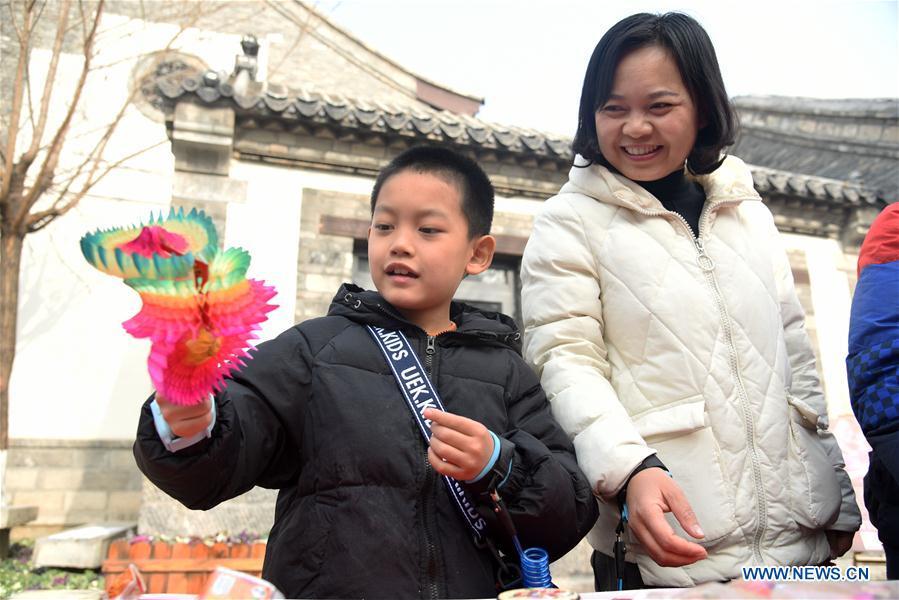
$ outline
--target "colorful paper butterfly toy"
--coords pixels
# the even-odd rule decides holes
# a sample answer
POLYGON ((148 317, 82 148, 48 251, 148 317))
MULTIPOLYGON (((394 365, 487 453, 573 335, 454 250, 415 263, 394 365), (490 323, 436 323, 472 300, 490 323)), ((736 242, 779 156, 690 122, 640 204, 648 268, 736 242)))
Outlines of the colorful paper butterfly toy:
POLYGON ((241 248, 218 249, 218 239, 213 222, 204 212, 194 209, 185 215, 183 209, 172 209, 167 217, 152 217, 146 225, 101 230, 85 235, 81 240, 81 249, 87 261, 101 271, 120 278, 140 295, 143 303, 141 311, 122 325, 133 337, 151 339, 148 369, 155 389, 166 399, 176 404, 187 405, 200 403, 213 391, 221 389, 225 377, 244 366, 250 344, 268 313, 278 306, 269 303, 276 293, 273 287, 246 277, 251 255, 241 248))

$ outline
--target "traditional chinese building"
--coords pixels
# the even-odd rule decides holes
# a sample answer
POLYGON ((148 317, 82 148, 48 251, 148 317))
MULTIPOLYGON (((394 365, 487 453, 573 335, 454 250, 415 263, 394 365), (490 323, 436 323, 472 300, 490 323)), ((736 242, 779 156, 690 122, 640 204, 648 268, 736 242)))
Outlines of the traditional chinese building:
MULTIPOLYGON (((93 521, 140 520, 142 529, 153 532, 213 532, 222 528, 264 531, 271 524, 272 494, 257 490, 191 522, 142 482, 130 452, 140 406, 151 390, 145 366, 147 346, 128 337, 119 324, 137 311, 137 298, 120 283, 91 270, 78 253, 77 240, 88 230, 132 222, 173 206, 198 207, 212 215, 227 246, 242 246, 253 254, 251 275, 276 285, 278 307, 262 333, 269 338, 296 322, 322 315, 341 282, 352 281, 368 287, 366 248, 370 190, 377 171, 402 149, 421 143, 445 145, 471 155, 486 169, 497 191, 494 231, 499 244, 493 269, 463 283, 457 297, 520 317, 518 265, 536 213, 566 179, 572 158, 569 140, 518 125, 485 122, 476 116, 483 99, 447 87, 412 72, 369 47, 303 3, 224 2, 187 32, 174 50, 156 52, 171 30, 171 13, 140 14, 141 3, 111 1, 105 21, 130 27, 129 52, 118 46, 104 49, 112 57, 140 52, 93 92, 91 113, 97 118, 122 94, 109 94, 109 86, 140 86, 140 98, 128 116, 128 133, 161 145, 124 164, 75 211, 29 239, 23 267, 18 356, 11 385, 10 458, 6 484, 14 503, 39 505, 39 517, 22 535, 93 521)), ((897 100, 830 102, 761 98, 736 99, 745 127, 734 152, 751 164, 755 184, 782 230, 816 350, 832 416, 849 414, 844 362, 857 248, 874 215, 896 196, 897 100)))

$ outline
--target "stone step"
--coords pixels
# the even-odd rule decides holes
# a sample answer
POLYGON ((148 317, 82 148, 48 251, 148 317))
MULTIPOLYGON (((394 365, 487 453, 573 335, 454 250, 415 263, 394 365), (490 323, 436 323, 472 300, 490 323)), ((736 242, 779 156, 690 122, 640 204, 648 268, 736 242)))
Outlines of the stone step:
POLYGON ((106 557, 110 542, 116 539, 127 535, 135 530, 137 523, 131 522, 106 523, 88 524, 37 539, 33 556, 33 567, 56 567, 90 569, 99 569, 106 557))
POLYGON ((8 505, 0 505, 0 529, 9 529, 29 522, 37 518, 38 510, 38 506, 8 505))
MULTIPOLYGON (((14 505, 0 504, 0 559, 7 559, 9 548, 10 532, 11 528, 25 524, 37 518, 38 512, 38 506, 14 505)), ((0 479, 0 484, 2 484, 2 479, 0 479)))

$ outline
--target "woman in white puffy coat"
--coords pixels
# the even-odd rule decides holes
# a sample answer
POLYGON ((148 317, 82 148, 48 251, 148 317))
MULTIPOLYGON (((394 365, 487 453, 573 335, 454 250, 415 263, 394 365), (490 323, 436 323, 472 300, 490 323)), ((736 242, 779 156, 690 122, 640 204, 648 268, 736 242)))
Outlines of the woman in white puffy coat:
POLYGON ((769 210, 762 204, 746 165, 734 157, 721 158, 723 149, 732 143, 736 126, 711 42, 699 23, 684 14, 629 16, 610 29, 596 47, 585 76, 570 181, 543 207, 525 251, 522 268, 525 356, 540 375, 557 419, 573 439, 579 462, 603 503, 599 522, 590 535, 597 589, 649 586, 685 586, 740 577, 742 565, 820 565, 848 551, 861 519, 839 449, 827 426, 826 407, 787 258, 769 210), (627 550, 624 563, 611 558, 622 505, 630 515, 623 537, 627 550))

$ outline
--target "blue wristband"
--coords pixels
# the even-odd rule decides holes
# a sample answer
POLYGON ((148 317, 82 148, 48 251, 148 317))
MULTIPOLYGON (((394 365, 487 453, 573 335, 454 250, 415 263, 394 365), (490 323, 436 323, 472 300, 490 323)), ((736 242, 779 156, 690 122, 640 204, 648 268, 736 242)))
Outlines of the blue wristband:
POLYGON ((484 477, 494 466, 499 456, 500 450, 500 441, 497 435, 489 430, 488 430, 494 442, 493 451, 490 458, 485 466, 479 474, 473 479, 465 481, 465 483, 475 483, 484 477))
POLYGON ((502 480, 497 486, 497 490, 501 488, 508 480, 511 474, 513 461, 513 458, 510 458, 509 463, 505 477, 502 480))

